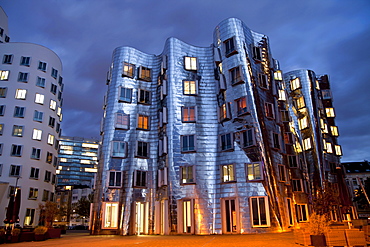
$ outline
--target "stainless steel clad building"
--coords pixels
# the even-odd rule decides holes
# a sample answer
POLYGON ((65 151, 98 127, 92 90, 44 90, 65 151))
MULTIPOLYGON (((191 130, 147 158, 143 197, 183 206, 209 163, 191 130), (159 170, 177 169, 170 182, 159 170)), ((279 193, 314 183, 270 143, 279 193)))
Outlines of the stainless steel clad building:
MULTIPOLYGON (((114 52, 107 80, 108 88, 104 103, 104 117, 102 123, 102 150, 96 187, 96 193, 92 216, 92 234, 213 234, 256 233, 270 231, 284 231, 302 222, 308 222, 311 209, 311 195, 314 189, 309 179, 316 170, 308 170, 309 162, 319 162, 306 157, 301 138, 294 122, 294 112, 278 61, 272 58, 268 38, 247 28, 239 19, 231 18, 222 22, 216 27, 212 44, 208 47, 195 47, 174 38, 168 38, 162 55, 150 55, 129 47, 119 47, 114 52)), ((324 151, 320 146, 318 152, 324 151)))

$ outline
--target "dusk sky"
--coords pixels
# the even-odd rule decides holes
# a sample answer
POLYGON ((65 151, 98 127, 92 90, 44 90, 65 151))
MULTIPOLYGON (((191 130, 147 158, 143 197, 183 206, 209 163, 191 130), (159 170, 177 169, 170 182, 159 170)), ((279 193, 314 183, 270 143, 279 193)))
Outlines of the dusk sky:
POLYGON ((266 34, 269 38, 273 57, 279 60, 282 70, 286 72, 297 69, 312 69, 317 75, 329 73, 336 112, 336 121, 340 133, 339 142, 342 146, 344 155, 342 161, 357 161, 370 160, 370 0, 286 0, 282 1, 270 0, 180 0, 14 0, 0 0, 0 4, 8 16, 10 41, 36 43, 47 47, 57 53, 63 64, 63 75, 65 84, 62 127, 64 135, 99 139, 100 122, 103 114, 102 106, 104 94, 107 90, 106 81, 106 74, 110 64, 113 50, 119 46, 130 46, 150 54, 161 54, 167 38, 174 37, 196 46, 209 47, 212 42, 214 28, 223 20, 230 17, 240 18, 251 30, 266 34))

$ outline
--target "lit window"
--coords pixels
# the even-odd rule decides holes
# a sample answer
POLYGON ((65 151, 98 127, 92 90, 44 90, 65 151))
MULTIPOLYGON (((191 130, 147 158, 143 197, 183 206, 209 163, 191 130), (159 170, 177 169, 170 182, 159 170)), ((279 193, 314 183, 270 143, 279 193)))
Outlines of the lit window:
POLYGON ((118 218, 119 214, 118 211, 119 207, 119 203, 117 202, 102 202, 103 214, 103 223, 102 228, 105 229, 117 229, 118 227, 118 218))
POLYGON ((282 71, 278 70, 274 72, 274 78, 275 80, 279 80, 279 81, 283 80, 282 75, 282 71))
POLYGON ((330 127, 332 136, 339 136, 339 134, 338 127, 336 126, 332 126, 330 127))
POLYGON ((11 54, 5 54, 3 57, 3 64, 11 64, 12 63, 13 55, 11 54))
POLYGON ((56 110, 56 104, 57 104, 55 100, 50 100, 50 103, 49 108, 53 110, 56 110))
POLYGON ((232 118, 231 113, 231 105, 230 107, 231 103, 229 102, 227 102, 223 104, 222 105, 219 109, 219 118, 220 122, 226 121, 231 119, 232 118))
POLYGON ((7 88, 5 87, 1 87, 0 90, 0 98, 6 98, 7 88))
POLYGON ((35 148, 33 146, 31 156, 32 159, 40 159, 41 153, 41 149, 35 148))
POLYGON ((265 74, 259 74, 259 86, 264 89, 269 89, 269 87, 268 76, 265 74))
POLYGON ((53 154, 51 152, 47 152, 46 158, 46 162, 50 164, 52 163, 53 158, 53 154))
POLYGON ((46 68, 47 64, 45 62, 39 61, 38 70, 40 70, 45 72, 46 70, 46 68))
POLYGON ((183 81, 183 94, 188 95, 196 95, 197 93, 197 81, 183 81))
POLYGON ((312 144, 310 136, 309 138, 305 138, 303 141, 303 146, 304 150, 308 150, 312 149, 312 144))
POLYGON ((194 166, 185 166, 181 167, 181 182, 182 184, 193 183, 195 182, 194 177, 194 166))
POLYGON ((116 113, 115 124, 115 128, 122 129, 129 129, 130 120, 130 116, 129 114, 121 113, 116 113))
POLYGON ((15 136, 22 137, 23 135, 23 128, 24 126, 15 125, 14 124, 13 129, 12 135, 15 136))
POLYGON ((295 104, 297 109, 300 109, 305 107, 305 104, 304 97, 302 96, 300 97, 299 98, 295 100, 295 104))
POLYGON ((13 144, 11 150, 11 156, 15 156, 20 157, 22 154, 22 145, 19 145, 13 144))
POLYGON ((254 162, 256 163, 246 163, 247 180, 250 181, 258 181, 263 179, 262 174, 262 163, 258 162, 254 162))
POLYGON ((11 165, 10 168, 9 176, 18 177, 20 176, 21 172, 21 166, 19 165, 11 165))
POLYGON ((43 112, 42 112, 35 110, 34 112, 34 116, 33 120, 35 121, 42 122, 43 116, 43 112))
POLYGON ((145 104, 150 104, 151 94, 150 92, 142 89, 139 89, 138 94, 138 103, 145 104))
POLYGON ((20 72, 19 71, 18 77, 18 81, 21 82, 27 82, 28 80, 28 73, 20 72))
POLYGON ((302 130, 308 128, 308 120, 306 116, 300 119, 298 119, 298 121, 299 129, 302 130))
POLYGON ((62 114, 62 108, 61 107, 57 107, 57 116, 59 116, 59 118, 62 114))
POLYGON ((57 71, 54 67, 53 69, 52 67, 51 76, 56 79, 58 75, 58 69, 57 71))
POLYGON ((231 84, 233 85, 237 85, 236 84, 244 82, 243 75, 242 76, 241 66, 240 68, 239 66, 234 68, 229 71, 230 75, 231 84))
POLYGON ((326 116, 329 117, 335 117, 335 115, 334 108, 325 108, 326 112, 326 116))
POLYGON ((279 89, 278 92, 278 100, 282 101, 286 101, 286 97, 285 90, 279 89))
POLYGON ((294 136, 292 132, 285 132, 284 135, 284 140, 285 144, 294 144, 295 140, 294 136))
POLYGON ((278 166, 279 170, 279 179, 282 183, 283 182, 287 181, 286 171, 286 167, 283 165, 279 164, 278 166))
POLYGON ((151 81, 151 69, 141 66, 139 68, 139 79, 142 80, 147 81, 151 81))
POLYGON ((134 187, 146 187, 146 182, 147 172, 145 171, 135 170, 134 175, 134 187))
POLYGON ((181 151, 184 152, 194 152, 195 150, 195 135, 183 135, 185 136, 181 136, 181 151))
POLYGON ((185 59, 185 69, 187 70, 196 71, 197 69, 197 58, 195 57, 187 57, 183 58, 185 59))
POLYGON ((234 101, 236 101, 237 109, 237 115, 240 116, 244 114, 248 113, 247 100, 247 98, 245 97, 241 97, 243 98, 240 98, 236 100, 234 101))
POLYGON ((0 81, 7 81, 9 77, 9 71, 5 70, 0 70, 0 81))
POLYGON ((42 136, 42 130, 37 129, 33 129, 33 134, 32 139, 37 140, 41 140, 42 136))
POLYGON ((118 141, 113 141, 112 144, 112 157, 114 157, 125 158, 126 156, 127 149, 126 142, 118 141))
POLYGON ((274 105, 272 103, 266 102, 265 103, 265 113, 267 118, 275 119, 273 118, 275 118, 275 112, 274 105))
POLYGON ((251 216, 252 226, 255 227, 269 227, 270 225, 270 217, 269 212, 268 197, 266 196, 259 196, 257 197, 251 197, 249 198, 250 202, 251 216))
POLYGON ((42 104, 44 103, 44 95, 42 94, 36 93, 35 102, 35 103, 42 104))
POLYGON ((111 187, 121 187, 122 185, 122 171, 109 171, 109 182, 108 186, 111 187))
POLYGON ((301 86, 300 79, 298 78, 296 78, 290 81, 290 87, 292 91, 297 90, 295 89, 301 88, 301 86))
POLYGON ((229 39, 224 41, 225 52, 225 56, 228 57, 234 54, 238 53, 235 47, 235 38, 233 37, 229 39))
POLYGON ((189 107, 182 107, 182 122, 195 122, 196 120, 196 106, 193 106, 189 107))
POLYGON ((30 66, 30 60, 31 58, 30 57, 26 57, 22 56, 21 58, 20 65, 26 66, 30 66))
POLYGON ((295 192, 303 192, 303 188, 302 179, 293 179, 291 180, 292 186, 292 190, 295 192))
POLYGON ((296 218, 298 222, 307 222, 308 220, 308 209, 307 204, 296 204, 296 218))
POLYGON ((132 97, 132 89, 121 87, 120 88, 120 92, 119 101, 130 103, 131 103, 132 97))
POLYGON ((36 211, 35 209, 31 209, 27 208, 26 211, 24 222, 24 225, 27 226, 32 226, 33 224, 33 222, 35 218, 35 211, 36 211))
POLYGON ((44 88, 45 86, 45 78, 37 77, 36 86, 38 86, 44 88))
POLYGON ((149 116, 145 116, 145 115, 138 114, 138 121, 137 128, 140 129, 145 130, 149 130, 149 116))
POLYGON ((255 136, 254 129, 250 128, 252 129, 248 129, 245 131, 241 132, 240 143, 242 147, 242 148, 246 148, 254 146, 256 146, 255 136))
POLYGON ((340 145, 334 145, 335 149, 335 155, 340 156, 342 156, 342 152, 341 147, 340 145))
POLYGON ((32 188, 32 186, 29 190, 29 194, 28 199, 32 200, 36 200, 38 196, 38 189, 36 188, 32 188))
POLYGON ((220 143, 221 149, 222 151, 231 150, 234 148, 233 141, 233 134, 231 133, 226 133, 228 134, 221 135, 220 138, 220 143))
POLYGON ((48 134, 48 136, 47 143, 51 145, 55 144, 54 143, 54 139, 55 139, 54 135, 48 134))
POLYGON ((288 155, 287 157, 288 159, 288 163, 290 168, 298 168, 298 157, 295 155, 288 155))
POLYGON ((149 158, 149 144, 146 142, 138 141, 137 144, 136 152, 136 156, 142 158, 149 158))
POLYGON ((333 153, 332 144, 333 143, 328 142, 327 141, 326 146, 327 153, 333 153))
POLYGON ((27 90, 25 89, 17 89, 16 92, 15 98, 18 99, 22 99, 22 100, 26 99, 27 90))
MULTIPOLYGON (((2 135, 3 134, 4 124, 1 123, 0 126, 0 135, 2 135)), ((2 147, 2 146, 1 145, 1 147, 2 147)))
POLYGON ((135 65, 134 64, 126 63, 128 62, 123 62, 123 64, 122 77, 126 76, 127 77, 133 78, 134 76, 135 69, 135 65))
POLYGON ((229 164, 227 165, 223 165, 221 166, 222 170, 222 182, 230 182, 235 181, 235 177, 234 166, 233 164, 229 164))

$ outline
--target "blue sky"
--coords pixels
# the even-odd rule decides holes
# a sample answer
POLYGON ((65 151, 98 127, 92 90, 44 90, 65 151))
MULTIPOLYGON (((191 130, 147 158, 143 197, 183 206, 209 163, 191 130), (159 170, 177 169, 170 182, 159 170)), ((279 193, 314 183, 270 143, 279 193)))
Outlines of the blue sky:
POLYGON ((344 155, 342 161, 353 161, 370 160, 370 62, 370 1, 366 0, 286 0, 282 1, 266 0, 255 1, 251 0, 185 0, 179 1, 167 0, 7 0, 0 0, 0 4, 8 15, 11 42, 29 42, 44 45, 57 53, 62 61, 65 86, 63 111, 64 119, 62 124, 63 135, 99 138, 100 122, 103 113, 102 108, 103 96, 106 90, 105 77, 110 64, 112 51, 119 46, 131 46, 150 54, 160 54, 168 37, 175 37, 195 46, 209 46, 212 42, 213 31, 219 22, 230 17, 240 18, 251 30, 266 34, 269 38, 273 57, 279 60, 283 71, 299 69, 310 69, 319 74, 329 74, 332 88, 337 116, 336 120, 340 133, 339 142, 342 146, 344 155))

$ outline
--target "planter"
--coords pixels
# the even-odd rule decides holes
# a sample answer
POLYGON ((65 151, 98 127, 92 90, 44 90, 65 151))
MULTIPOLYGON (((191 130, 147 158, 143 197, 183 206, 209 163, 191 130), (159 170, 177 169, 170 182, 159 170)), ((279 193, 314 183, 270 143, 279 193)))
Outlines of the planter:
POLYGON ((327 246, 326 243, 325 235, 321 234, 323 235, 310 235, 311 241, 311 245, 316 247, 320 246, 324 247, 327 246))
POLYGON ((27 231, 29 232, 21 232, 20 237, 20 242, 29 241, 34 241, 35 237, 34 238, 35 234, 34 232, 27 231))
POLYGON ((42 241, 46 240, 46 238, 45 234, 35 234, 35 241, 42 241))
POLYGON ((59 228, 49 228, 46 234, 47 236, 45 237, 50 238, 60 238, 61 236, 61 229, 59 228))
POLYGON ((10 239, 11 244, 12 243, 16 243, 19 242, 19 235, 15 235, 15 236, 12 235, 10 239))

